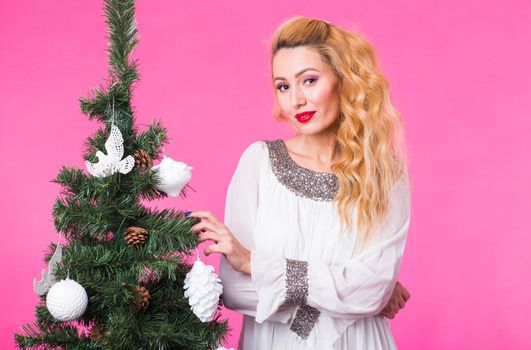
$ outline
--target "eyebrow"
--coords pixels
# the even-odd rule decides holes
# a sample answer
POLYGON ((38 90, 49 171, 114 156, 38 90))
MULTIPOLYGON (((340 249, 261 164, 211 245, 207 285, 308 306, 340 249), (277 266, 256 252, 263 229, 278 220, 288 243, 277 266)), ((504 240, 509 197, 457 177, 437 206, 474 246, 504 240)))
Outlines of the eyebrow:
MULTIPOLYGON (((295 78, 299 77, 300 75, 309 70, 314 70, 319 72, 320 71, 314 68, 309 67, 302 70, 295 74, 295 78)), ((279 80, 287 80, 286 78, 280 77, 276 77, 275 76, 274 81, 279 80)))

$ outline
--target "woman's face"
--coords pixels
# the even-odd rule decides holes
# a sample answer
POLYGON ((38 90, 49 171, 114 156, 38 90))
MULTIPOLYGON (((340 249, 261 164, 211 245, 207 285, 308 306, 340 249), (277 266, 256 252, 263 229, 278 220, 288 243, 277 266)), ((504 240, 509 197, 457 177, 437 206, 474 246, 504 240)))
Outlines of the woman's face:
POLYGON ((276 93, 276 98, 281 114, 293 124, 300 134, 315 134, 330 131, 335 132, 336 122, 339 116, 339 97, 340 81, 327 63, 322 60, 320 54, 313 48, 302 46, 293 48, 284 48, 277 51, 272 61, 273 82, 276 93))

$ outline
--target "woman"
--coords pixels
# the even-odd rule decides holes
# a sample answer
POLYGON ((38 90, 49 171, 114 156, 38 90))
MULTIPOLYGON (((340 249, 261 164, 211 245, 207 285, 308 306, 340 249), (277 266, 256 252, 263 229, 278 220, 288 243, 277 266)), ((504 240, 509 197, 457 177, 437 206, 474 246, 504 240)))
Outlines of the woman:
POLYGON ((396 282, 410 221, 410 205, 409 188, 401 141, 401 119, 391 103, 387 81, 378 69, 374 49, 362 37, 321 20, 295 17, 278 27, 272 42, 272 78, 277 104, 276 118, 289 121, 296 129, 298 135, 285 141, 280 139, 253 142, 243 153, 228 188, 224 224, 207 211, 193 211, 190 216, 206 219, 191 228, 200 233, 199 241, 211 240, 215 242, 205 249, 205 254, 222 253, 220 271, 224 286, 223 300, 226 307, 245 314, 239 349, 396 349, 387 318, 392 318, 409 297, 407 291, 396 282))

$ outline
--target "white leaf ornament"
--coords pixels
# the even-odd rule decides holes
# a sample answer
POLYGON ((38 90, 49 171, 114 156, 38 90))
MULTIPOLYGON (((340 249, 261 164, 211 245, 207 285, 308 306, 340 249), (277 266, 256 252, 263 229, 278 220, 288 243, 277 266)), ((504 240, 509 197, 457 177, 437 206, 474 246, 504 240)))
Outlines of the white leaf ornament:
POLYGON ((56 266, 58 265, 62 258, 62 248, 60 244, 57 244, 56 249, 50 260, 48 264, 48 271, 45 269, 42 270, 42 278, 39 282, 35 279, 33 280, 34 290, 37 294, 42 296, 47 293, 51 286, 57 282, 56 278, 54 274, 56 266))

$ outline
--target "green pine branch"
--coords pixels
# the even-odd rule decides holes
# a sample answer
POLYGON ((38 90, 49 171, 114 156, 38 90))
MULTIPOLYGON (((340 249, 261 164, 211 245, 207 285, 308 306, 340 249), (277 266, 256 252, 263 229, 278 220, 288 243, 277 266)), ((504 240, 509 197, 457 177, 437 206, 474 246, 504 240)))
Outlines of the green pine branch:
POLYGON ((147 130, 139 134, 137 138, 137 148, 142 149, 150 154, 154 158, 159 158, 159 151, 161 147, 168 143, 168 139, 166 130, 163 126, 160 121, 152 121, 149 126, 147 130))
POLYGON ((134 4, 134 0, 124 0, 120 1, 112 0, 104 0, 105 5, 104 11, 110 35, 110 46, 108 50, 110 67, 110 73, 111 77, 128 87, 137 79, 136 66, 135 62, 130 62, 129 57, 137 43, 137 27, 134 15, 135 13, 134 4))

